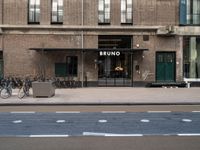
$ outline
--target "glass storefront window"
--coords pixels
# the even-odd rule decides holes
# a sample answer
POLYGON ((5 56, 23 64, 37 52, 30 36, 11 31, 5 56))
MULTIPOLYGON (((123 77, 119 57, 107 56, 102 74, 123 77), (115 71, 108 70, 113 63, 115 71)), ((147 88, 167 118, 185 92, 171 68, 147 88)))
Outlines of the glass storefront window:
POLYGON ((184 57, 184 77, 187 78, 200 78, 200 37, 188 37, 184 38, 183 57, 184 57))

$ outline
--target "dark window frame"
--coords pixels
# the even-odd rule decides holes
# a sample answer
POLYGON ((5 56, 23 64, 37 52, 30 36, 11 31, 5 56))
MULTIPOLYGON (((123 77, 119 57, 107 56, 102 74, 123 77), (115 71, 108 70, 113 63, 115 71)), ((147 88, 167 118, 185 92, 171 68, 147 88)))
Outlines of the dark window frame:
POLYGON ((129 6, 127 0, 121 0, 121 7, 122 7, 122 1, 125 1, 125 8, 126 6, 125 11, 122 11, 122 8, 121 10, 121 25, 132 25, 133 23, 133 0, 131 0, 131 6, 129 6), (124 14, 125 18, 125 22, 122 21, 122 17, 124 14), (131 12, 128 12, 128 8, 130 7, 131 8, 131 12), (128 15, 131 15, 131 19, 128 19, 128 15))
MULTIPOLYGON (((32 22, 30 19, 30 11, 31 7, 30 2, 32 0, 28 0, 28 17, 27 15, 28 24, 40 24, 40 4, 39 5, 39 17, 38 18, 39 18, 37 22, 37 14, 36 8, 37 10, 36 0, 33 1, 35 1, 34 6, 34 12, 33 10, 34 14, 34 17, 32 18, 34 18, 32 22)), ((39 0, 40 3, 42 2, 39 0)))
POLYGON ((107 7, 105 1, 107 0, 98 0, 98 24, 101 25, 109 25, 111 21, 111 1, 109 0, 109 4, 107 7), (103 11, 102 11, 99 9, 100 1, 103 1, 103 11), (106 15, 108 12, 109 18, 110 19, 106 19, 106 15), (103 17, 103 21, 101 21, 100 16, 101 14, 103 17), (104 9, 109 8, 109 12, 104 11, 106 10, 104 9))
MULTIPOLYGON (((195 14, 193 13, 194 9, 193 5, 194 7, 194 0, 186 0, 186 5, 187 3, 186 9, 187 9, 186 13, 186 17, 187 25, 200 25, 200 10, 199 13, 195 14), (199 23, 196 24, 195 21, 194 16, 199 16, 199 23), (188 11, 188 5, 191 7, 189 9, 191 10, 188 11), (188 16, 191 16, 189 18, 191 19, 189 20, 188 21, 188 16), (188 1, 190 1, 190 5, 188 3, 188 1)), ((198 8, 200 9, 200 0, 199 0, 199 4, 198 8)))
POLYGON ((59 1, 58 3, 59 0, 57 0, 57 12, 56 13, 57 21, 53 21, 53 1, 55 0, 51 0, 51 24, 63 24, 64 8, 64 0, 62 0, 62 18, 60 22, 59 9, 59 4, 58 6, 59 1))
POLYGON ((180 11, 179 12, 179 22, 180 26, 199 26, 200 24, 200 1, 197 2, 197 4, 193 4, 194 2, 194 0, 179 0, 180 3, 179 4, 180 11), (194 6, 196 7, 193 7, 194 6))

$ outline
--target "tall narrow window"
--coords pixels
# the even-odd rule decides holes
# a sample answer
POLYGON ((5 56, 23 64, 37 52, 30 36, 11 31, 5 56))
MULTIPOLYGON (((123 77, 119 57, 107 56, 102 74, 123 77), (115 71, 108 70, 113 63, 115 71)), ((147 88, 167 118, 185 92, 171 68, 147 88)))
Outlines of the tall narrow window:
POLYGON ((193 25, 197 24, 200 24, 200 0, 187 0, 187 24, 195 24, 193 25))
POLYGON ((28 9, 29 10, 28 13, 29 13, 28 18, 28 23, 33 24, 31 23, 35 24, 39 24, 40 14, 40 0, 29 0, 29 2, 28 6, 29 4, 28 9))
POLYGON ((121 23, 125 23, 132 24, 132 0, 121 0, 121 23))
POLYGON ((51 17, 52 23, 63 23, 63 0, 52 0, 52 19, 51 17))
POLYGON ((184 70, 184 77, 187 78, 199 78, 200 80, 200 37, 184 37, 183 43, 184 41, 183 54, 184 70))
POLYGON ((200 0, 180 0, 180 24, 183 25, 200 25, 200 0))
POLYGON ((106 24, 110 23, 110 0, 99 0, 99 4, 98 8, 99 14, 99 24, 103 24, 108 23, 106 24))

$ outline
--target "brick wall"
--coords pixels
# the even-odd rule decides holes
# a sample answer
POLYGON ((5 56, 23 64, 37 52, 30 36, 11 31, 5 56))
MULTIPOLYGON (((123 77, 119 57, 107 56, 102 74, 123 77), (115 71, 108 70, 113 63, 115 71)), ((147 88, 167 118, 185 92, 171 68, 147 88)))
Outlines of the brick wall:
POLYGON ((40 0, 40 6, 41 4, 40 9, 41 12, 40 17, 40 24, 43 25, 49 25, 51 22, 51 0, 40 0))
POLYGON ((2 44, 3 40, 2 42, 2 36, 0 34, 0 50, 4 49, 1 47, 3 47, 2 44))
MULTIPOLYGON (((4 60, 5 62, 4 67, 5 75, 14 75, 12 74, 18 75, 25 74, 29 75, 37 73, 36 66, 42 59, 39 53, 38 52, 29 50, 29 48, 40 48, 44 47, 49 48, 77 48, 79 47, 79 43, 77 42, 80 37, 78 36, 71 36, 63 35, 65 36, 58 35, 60 36, 52 35, 47 36, 45 35, 6 35, 4 41, 4 48, 5 46, 4 53, 4 60)), ((59 60, 61 63, 65 59, 61 53, 61 55, 57 54, 59 55, 52 55, 55 56, 55 57, 54 61, 52 61, 49 57, 45 58, 49 61, 49 66, 50 66, 52 62, 53 62, 59 60)), ((52 72, 52 70, 49 71, 52 72)))
POLYGON ((3 16, 4 20, 4 24, 15 25, 22 25, 27 24, 27 0, 4 0, 4 18, 3 16))
POLYGON ((178 24, 178 14, 179 0, 135 0, 133 5, 134 9, 133 16, 134 21, 133 19, 135 25, 173 25, 178 24))
MULTIPOLYGON (((66 55, 74 55, 78 56, 79 64, 79 80, 81 75, 81 51, 73 51, 45 52, 43 57, 41 51, 40 53, 33 50, 29 50, 29 48, 43 48, 41 47, 50 48, 81 48, 81 40, 80 35, 75 35, 20 35, 6 35, 4 41, 5 48, 4 51, 4 72, 6 76, 9 75, 23 76, 24 75, 34 75, 38 74, 43 59, 46 63, 46 71, 47 75, 52 76, 54 75, 54 63, 66 62, 66 55)), ((85 52, 85 67, 84 65, 85 72, 89 72, 90 76, 90 80, 97 80, 97 71, 93 70, 94 66, 94 60, 96 57, 96 55, 88 53, 87 55, 85 52)), ((94 44, 91 43, 96 43, 95 36, 88 36, 87 40, 85 40, 86 44, 83 44, 88 48, 95 48, 94 44)))
POLYGON ((65 0, 64 3, 64 24, 67 25, 81 25, 81 15, 82 14, 81 10, 82 12, 81 7, 81 0, 65 0))
MULTIPOLYGON (((173 25, 178 24, 179 0, 133 0, 133 23, 136 25, 169 25, 167 24, 173 25)), ((4 0, 4 23, 14 25, 23 25, 27 24, 27 16, 28 12, 27 8, 28 4, 28 0, 4 0)), ((82 13, 81 0, 64 0, 64 25, 81 25, 82 13)), ((98 0, 84 0, 84 25, 98 25, 98 0)), ((41 12, 40 23, 43 25, 49 25, 51 21, 51 0, 41 0, 41 12)), ((111 0, 111 25, 120 25, 121 15, 120 9, 121 1, 119 0, 111 0)), ((0 8, 0 19, 2 14, 0 8)), ((0 7, 1 8, 1 2, 0 7)), ((1 18, 0 21, 1 24, 1 18)))
POLYGON ((97 0, 84 0, 84 25, 98 25, 98 5, 97 0))
POLYGON ((2 24, 2 5, 3 7, 2 2, 4 1, 0 0, 0 24, 2 24))
POLYGON ((155 81, 156 61, 155 63, 156 52, 159 51, 172 51, 176 52, 176 79, 177 81, 181 81, 182 79, 182 55, 181 46, 182 40, 181 38, 177 36, 173 37, 163 37, 153 36, 154 35, 150 36, 149 41, 143 41, 143 36, 134 36, 134 45, 137 43, 143 43, 140 48, 147 48, 148 50, 149 51, 139 52, 135 53, 133 56, 133 61, 134 59, 133 66, 134 69, 136 65, 140 65, 140 72, 133 71, 134 75, 134 81, 155 81), (145 76, 147 72, 151 73, 149 74, 146 79, 145 76))

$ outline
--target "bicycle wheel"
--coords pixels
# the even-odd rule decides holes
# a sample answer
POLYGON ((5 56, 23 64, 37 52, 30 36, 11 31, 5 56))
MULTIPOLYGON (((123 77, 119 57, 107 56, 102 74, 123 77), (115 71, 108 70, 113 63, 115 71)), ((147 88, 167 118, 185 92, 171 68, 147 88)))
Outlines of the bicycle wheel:
POLYGON ((29 89, 31 88, 28 87, 27 86, 25 90, 24 88, 25 95, 28 96, 30 95, 30 90, 29 89))
POLYGON ((1 90, 1 96, 0 94, 1 98, 5 99, 11 96, 11 94, 7 88, 5 88, 1 90))
POLYGON ((24 88, 22 88, 24 87, 20 88, 18 94, 18 98, 22 99, 25 95, 24 88))

